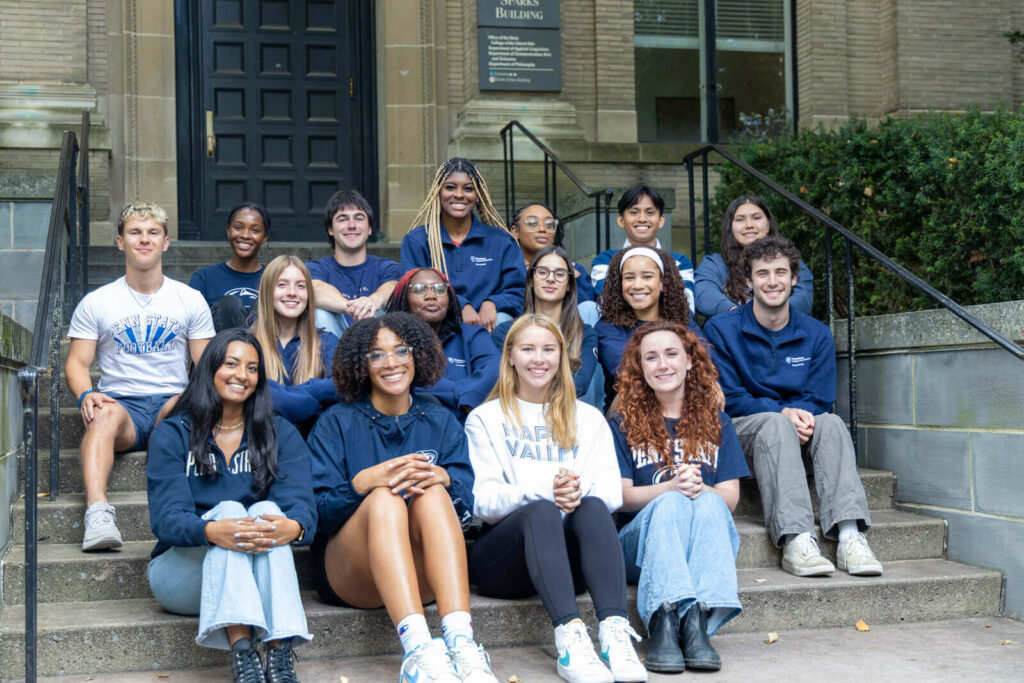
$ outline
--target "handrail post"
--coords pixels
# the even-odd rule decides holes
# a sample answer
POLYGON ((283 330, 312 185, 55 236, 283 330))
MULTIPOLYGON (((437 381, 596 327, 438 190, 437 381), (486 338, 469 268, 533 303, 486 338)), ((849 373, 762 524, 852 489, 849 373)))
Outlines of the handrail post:
POLYGON ((702 157, 702 181, 703 185, 702 189, 703 203, 702 211, 703 215, 704 231, 704 255, 709 254, 710 240, 710 216, 709 207, 710 205, 709 188, 708 153, 706 150, 702 157))
POLYGON ((38 369, 28 365, 20 369, 18 373, 23 410, 22 419, 24 470, 25 528, 25 565, 24 570, 25 592, 25 681, 36 681, 37 627, 37 491, 38 485, 36 436, 38 432, 38 369))
POLYGON ((507 135, 509 128, 507 125, 500 133, 502 141, 503 151, 503 175, 506 225, 511 224, 511 216, 509 190, 509 170, 508 147, 507 135))
POLYGON ((852 245, 850 241, 846 240, 847 313, 847 326, 848 366, 850 428, 855 458, 857 455, 858 438, 857 429, 856 363, 856 348, 854 298, 854 278, 852 245))
POLYGON ((81 206, 79 213, 80 230, 79 246, 80 282, 78 290, 73 301, 76 305, 88 291, 88 249, 90 240, 89 177, 89 140, 91 125, 91 119, 89 111, 83 109, 79 158, 80 166, 78 189, 81 206))
POLYGON ((508 196, 509 205, 512 207, 507 222, 511 222, 511 211, 514 211, 515 203, 515 177, 514 154, 514 137, 513 139, 514 130, 509 127, 509 151, 508 155, 509 161, 509 167, 510 189, 508 196))
POLYGON ((558 215, 557 175, 557 167, 552 158, 551 163, 551 176, 552 196, 552 200, 550 205, 554 213, 558 215))
POLYGON ((601 253, 601 218, 600 195, 595 195, 595 209, 594 213, 595 227, 595 253, 597 254, 601 253))
POLYGON ((695 211, 695 204, 696 198, 695 193, 694 180, 693 159, 688 159, 684 161, 684 165, 687 171, 688 183, 689 223, 691 254, 691 259, 693 263, 697 263, 696 216, 695 211))
POLYGON ((831 329, 834 319, 834 275, 833 271, 834 267, 832 249, 832 236, 830 228, 826 225, 825 234, 825 242, 824 246, 826 265, 826 314, 827 316, 826 323, 831 329))
POLYGON ((549 188, 549 169, 548 171, 549 159, 547 153, 544 153, 543 162, 544 182, 543 180, 544 190, 544 203, 549 206, 551 206, 549 188))

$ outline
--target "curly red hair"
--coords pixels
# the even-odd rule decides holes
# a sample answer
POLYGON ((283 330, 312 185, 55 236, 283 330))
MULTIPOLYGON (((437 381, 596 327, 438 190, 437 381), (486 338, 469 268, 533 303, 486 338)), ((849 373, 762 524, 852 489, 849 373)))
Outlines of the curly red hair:
POLYGON ((631 447, 660 455, 663 466, 674 465, 672 442, 673 438, 680 439, 686 462, 700 462, 700 450, 717 448, 721 438, 717 382, 718 373, 705 347, 696 334, 679 323, 666 321, 644 323, 633 334, 623 353, 615 386, 620 399, 621 427, 631 447), (678 336, 692 365, 686 376, 683 410, 673 436, 668 433, 657 397, 645 380, 641 360, 640 346, 645 336, 660 331, 670 331, 678 336))

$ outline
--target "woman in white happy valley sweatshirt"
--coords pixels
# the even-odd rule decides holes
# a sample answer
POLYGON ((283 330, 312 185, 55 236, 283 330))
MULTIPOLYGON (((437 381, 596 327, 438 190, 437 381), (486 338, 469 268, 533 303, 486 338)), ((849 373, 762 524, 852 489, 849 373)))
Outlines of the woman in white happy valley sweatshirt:
POLYGON ((646 681, 648 676, 629 638, 640 638, 628 624, 624 564, 611 514, 622 504, 622 490, 611 432, 600 411, 577 400, 563 338, 555 321, 539 313, 519 317, 504 340, 499 380, 487 402, 471 412, 465 423, 474 475, 474 511, 486 524, 470 555, 470 575, 482 595, 515 600, 539 593, 555 628, 558 675, 570 682, 646 681), (590 591, 600 624, 601 659, 595 654, 574 597, 585 588, 590 591))

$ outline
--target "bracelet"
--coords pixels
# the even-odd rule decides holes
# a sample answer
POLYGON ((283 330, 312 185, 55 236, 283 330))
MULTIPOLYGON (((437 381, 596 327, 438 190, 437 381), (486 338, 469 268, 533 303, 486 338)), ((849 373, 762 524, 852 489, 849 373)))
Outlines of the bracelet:
POLYGON ((303 541, 305 534, 305 529, 300 523, 300 533, 290 544, 294 545, 298 545, 303 541))
POLYGON ((82 402, 85 396, 91 393, 95 393, 95 391, 90 389, 84 392, 78 397, 77 402, 78 408, 81 409, 82 402))

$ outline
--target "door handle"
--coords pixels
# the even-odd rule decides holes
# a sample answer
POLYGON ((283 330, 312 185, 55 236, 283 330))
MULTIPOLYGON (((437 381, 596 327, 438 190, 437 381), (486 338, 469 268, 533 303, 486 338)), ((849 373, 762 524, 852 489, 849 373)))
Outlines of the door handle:
POLYGON ((206 156, 210 158, 214 158, 214 152, 216 144, 216 138, 214 133, 213 118, 213 110, 206 110, 205 114, 206 132, 206 156))

